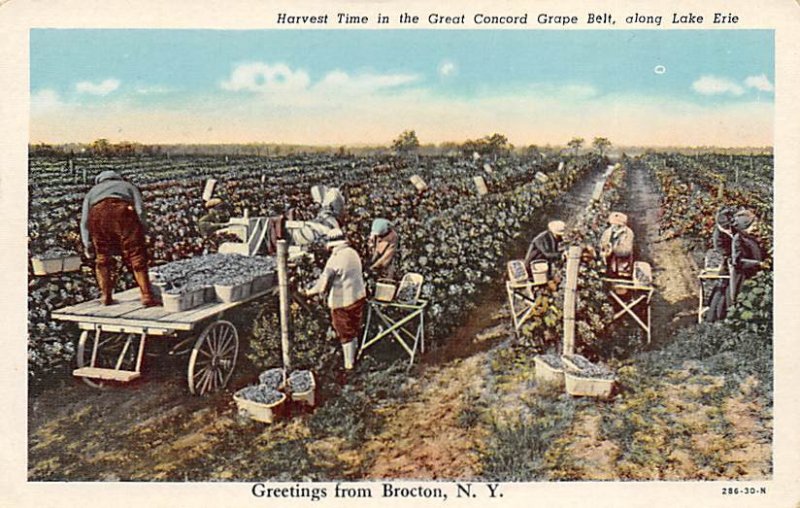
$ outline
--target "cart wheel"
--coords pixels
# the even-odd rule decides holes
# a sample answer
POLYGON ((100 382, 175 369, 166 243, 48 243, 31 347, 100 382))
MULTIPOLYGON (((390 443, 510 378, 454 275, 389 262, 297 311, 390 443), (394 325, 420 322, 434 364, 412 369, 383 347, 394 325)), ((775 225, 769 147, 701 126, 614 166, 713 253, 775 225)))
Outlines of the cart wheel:
MULTIPOLYGON (((119 367, 128 370, 134 370, 136 363, 139 336, 134 334, 122 334, 109 333, 100 335, 95 362, 95 367, 106 368, 115 368, 127 341, 131 341, 119 367)), ((95 334, 84 329, 80 336, 76 358, 78 368, 90 366, 95 339, 95 334)), ((107 381, 82 377, 83 382, 92 387, 100 389, 109 386, 107 381)))
POLYGON ((192 350, 188 366, 188 386, 191 393, 202 395, 216 391, 224 387, 230 378, 235 367, 238 353, 238 333, 234 325, 227 321, 217 321, 206 327, 198 338, 192 350))

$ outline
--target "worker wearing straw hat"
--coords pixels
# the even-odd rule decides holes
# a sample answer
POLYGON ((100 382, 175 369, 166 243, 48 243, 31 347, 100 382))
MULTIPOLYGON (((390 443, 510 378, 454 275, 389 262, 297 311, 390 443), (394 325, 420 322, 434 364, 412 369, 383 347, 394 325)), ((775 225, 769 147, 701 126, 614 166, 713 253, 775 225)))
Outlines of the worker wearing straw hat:
POLYGON ((548 261, 548 278, 552 278, 554 273, 553 264, 561 258, 563 254, 560 248, 562 239, 565 231, 565 222, 558 220, 554 220, 549 222, 546 230, 540 233, 531 241, 524 260, 525 266, 529 269, 532 262, 537 261, 548 261))
POLYGON ((346 370, 353 370, 355 361, 357 342, 360 335, 366 301, 366 290, 362 273, 362 264, 359 255, 348 243, 341 229, 334 229, 328 232, 326 246, 331 252, 321 275, 314 285, 300 294, 306 296, 311 296, 327 292, 327 304, 331 311, 332 325, 341 344, 344 355, 344 366, 346 370))
POLYGON ((387 279, 394 280, 396 273, 396 255, 398 247, 398 236, 389 220, 382 218, 378 218, 373 221, 369 238, 370 264, 370 268, 378 279, 387 279))
POLYGON ((634 234, 632 230, 627 226, 627 215, 620 212, 611 212, 608 218, 609 227, 603 233, 600 240, 601 254, 606 261, 608 275, 615 276, 627 277, 632 275, 633 265, 633 256, 634 234))

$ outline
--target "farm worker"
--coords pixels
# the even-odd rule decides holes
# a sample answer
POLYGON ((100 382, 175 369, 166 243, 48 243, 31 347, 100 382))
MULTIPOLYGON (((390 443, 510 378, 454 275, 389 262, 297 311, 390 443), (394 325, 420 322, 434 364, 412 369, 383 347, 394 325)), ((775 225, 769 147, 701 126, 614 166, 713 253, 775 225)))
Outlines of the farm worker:
POLYGON ((732 238, 729 264, 730 270, 730 281, 726 284, 720 284, 720 293, 713 293, 708 314, 710 322, 722 319, 727 315, 727 311, 735 302, 744 280, 755 275, 762 264, 763 258, 763 252, 757 240, 749 231, 756 217, 751 210, 741 209, 733 215, 731 225, 732 238))
POLYGON ((344 197, 338 188, 328 187, 321 185, 316 185, 311 188, 312 199, 321 207, 314 219, 303 223, 302 227, 293 231, 293 240, 296 245, 305 245, 321 241, 326 238, 329 231, 336 229, 341 229, 345 213, 345 202, 344 197))
POLYGON ((535 261, 548 261, 548 278, 552 278, 554 269, 553 264, 563 256, 560 247, 566 226, 564 222, 559 220, 555 220, 548 223, 547 229, 534 237, 529 246, 524 261, 526 268, 530 269, 530 264, 535 261))
POLYGON ((620 212, 611 212, 608 218, 609 227, 603 233, 600 240, 601 254, 606 262, 608 273, 613 276, 631 276, 633 267, 633 256, 634 234, 632 230, 627 226, 627 215, 620 212))
POLYGON ((95 256, 96 275, 101 295, 101 304, 112 305, 114 260, 112 256, 121 255, 124 262, 129 265, 141 292, 141 303, 147 307, 161 304, 153 295, 149 280, 147 265, 148 260, 145 239, 145 226, 142 195, 136 187, 123 179, 116 171, 108 170, 100 173, 95 180, 96 184, 89 190, 83 202, 80 226, 82 241, 88 257, 95 256))
POLYGON ((198 229, 202 235, 207 236, 213 233, 220 228, 227 226, 230 216, 229 206, 221 198, 212 198, 205 202, 204 207, 208 212, 198 220, 198 229))
POLYGON ((731 282, 733 289, 730 298, 729 305, 735 302, 744 280, 755 275, 761 267, 764 259, 763 252, 755 236, 750 233, 751 226, 755 220, 754 212, 743 208, 735 214, 733 221, 734 236, 732 240, 731 261, 731 282))
POLYGON ((328 232, 326 246, 331 253, 319 278, 312 287, 299 293, 305 296, 311 296, 327 292, 327 304, 330 309, 332 325, 343 349, 345 370, 352 370, 355 364, 357 341, 361 334, 361 329, 366 303, 366 289, 362 273, 362 264, 359 255, 348 243, 341 229, 335 229, 328 232))
POLYGON ((376 274, 376 278, 395 280, 397 262, 396 257, 398 246, 398 235, 388 220, 383 218, 377 218, 372 223, 369 241, 369 248, 371 257, 370 262, 371 262, 370 269, 376 274))
MULTIPOLYGON (((732 244, 734 235, 733 228, 734 210, 728 207, 723 207, 717 212, 715 225, 712 237, 713 250, 719 263, 721 276, 729 273, 728 268, 732 253, 732 244)), ((712 290, 709 301, 709 308, 706 315, 706 321, 713 322, 724 319, 727 311, 729 279, 719 279, 716 285, 712 290)))

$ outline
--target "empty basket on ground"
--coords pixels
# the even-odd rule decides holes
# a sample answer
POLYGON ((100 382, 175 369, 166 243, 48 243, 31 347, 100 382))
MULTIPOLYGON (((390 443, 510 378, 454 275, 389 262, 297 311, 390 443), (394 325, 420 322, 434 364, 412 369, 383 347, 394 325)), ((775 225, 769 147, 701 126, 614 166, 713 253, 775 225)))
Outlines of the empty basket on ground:
POLYGON ((80 269, 81 265, 81 258, 78 254, 65 253, 55 256, 41 255, 33 256, 31 260, 33 272, 37 276, 76 271, 80 269))
POLYGON ((522 260, 512 260, 507 263, 507 269, 508 275, 510 282, 515 283, 520 283, 524 282, 528 280, 528 274, 525 268, 524 261, 522 260))
POLYGON ((533 282, 536 284, 543 284, 547 282, 548 278, 548 263, 545 261, 533 261, 530 265, 533 282))
POLYGON ((633 280, 636 285, 641 286, 649 286, 653 283, 652 270, 650 264, 646 262, 638 261, 634 262, 633 275, 633 280))
POLYGON ((424 278, 421 274, 415 273, 406 273, 402 279, 395 298, 398 302, 405 303, 415 303, 418 301, 421 291, 424 278))

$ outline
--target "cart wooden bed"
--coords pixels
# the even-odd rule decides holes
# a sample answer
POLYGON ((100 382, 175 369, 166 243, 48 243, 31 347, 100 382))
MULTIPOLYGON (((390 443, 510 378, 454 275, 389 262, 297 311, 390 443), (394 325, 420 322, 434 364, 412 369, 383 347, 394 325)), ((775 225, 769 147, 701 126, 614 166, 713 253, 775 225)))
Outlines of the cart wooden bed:
POLYGON ((97 299, 53 311, 51 317, 57 320, 77 323, 81 331, 77 351, 77 368, 72 373, 91 386, 100 388, 110 381, 127 383, 141 376, 144 352, 148 337, 179 339, 168 353, 174 355, 188 354, 187 379, 190 393, 202 395, 219 390, 227 384, 235 367, 239 349, 239 333, 231 322, 222 319, 224 312, 263 296, 278 294, 275 286, 238 301, 229 303, 208 303, 182 312, 166 312, 162 306, 145 308, 140 302, 140 291, 136 287, 114 295, 116 305, 104 306, 97 299), (201 330, 198 336, 192 333, 201 330))

